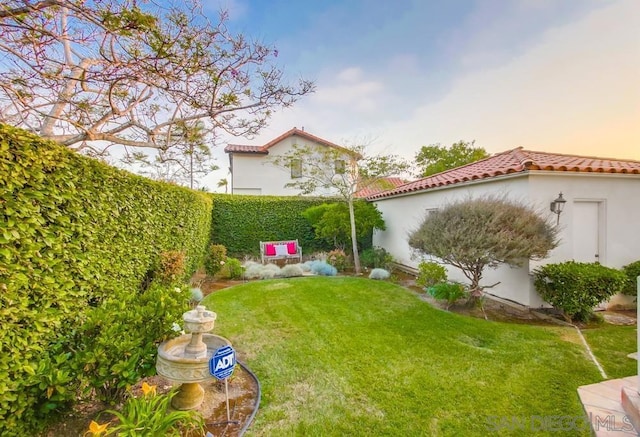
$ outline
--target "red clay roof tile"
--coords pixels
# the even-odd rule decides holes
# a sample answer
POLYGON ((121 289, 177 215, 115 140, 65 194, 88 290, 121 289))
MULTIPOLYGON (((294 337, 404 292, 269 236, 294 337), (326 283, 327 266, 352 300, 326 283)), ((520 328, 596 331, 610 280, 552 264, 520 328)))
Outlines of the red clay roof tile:
POLYGON ((298 129, 294 127, 294 128, 286 132, 262 146, 235 145, 231 144, 227 145, 224 150, 227 153, 246 153, 269 154, 268 149, 285 139, 291 136, 297 135, 298 136, 318 143, 327 146, 344 150, 349 153, 349 151, 343 147, 311 134, 303 130, 298 129))
POLYGON ((374 200, 402 194, 470 181, 490 178, 513 173, 533 171, 587 172, 640 174, 640 161, 614 159, 560 154, 525 150, 520 147, 497 154, 485 159, 405 184, 393 189, 367 196, 367 200, 374 200))

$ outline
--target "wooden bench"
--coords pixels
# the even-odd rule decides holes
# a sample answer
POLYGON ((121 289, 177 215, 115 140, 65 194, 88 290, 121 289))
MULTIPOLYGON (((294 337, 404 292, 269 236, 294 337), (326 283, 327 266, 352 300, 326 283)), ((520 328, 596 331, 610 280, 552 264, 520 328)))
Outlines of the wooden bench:
POLYGON ((265 265, 265 261, 278 260, 282 259, 287 260, 292 259, 296 259, 300 262, 302 262, 302 250, 297 240, 273 241, 260 241, 261 262, 265 265))

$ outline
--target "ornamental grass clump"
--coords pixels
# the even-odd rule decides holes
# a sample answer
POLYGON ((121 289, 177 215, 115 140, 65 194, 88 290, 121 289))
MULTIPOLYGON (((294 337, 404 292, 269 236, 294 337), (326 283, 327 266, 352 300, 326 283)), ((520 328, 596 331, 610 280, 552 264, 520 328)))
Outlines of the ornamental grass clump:
POLYGON ((310 271, 317 275, 324 276, 337 276, 337 269, 326 262, 322 261, 315 260, 309 262, 310 271))
POLYGON ((267 264, 263 266, 264 267, 260 270, 260 274, 259 278, 262 279, 273 279, 281 275, 281 270, 279 266, 275 264, 267 264))
POLYGON ((369 277, 371 279, 380 280, 384 280, 389 279, 391 275, 390 272, 384 269, 380 268, 375 268, 370 272, 369 277))
POLYGON ((298 277, 303 276, 303 271, 300 265, 301 264, 288 264, 284 266, 283 266, 281 270, 280 276, 285 278, 292 277, 298 277))
POLYGON ((254 261, 246 261, 243 266, 244 268, 244 275, 246 279, 256 279, 260 278, 263 265, 254 261))

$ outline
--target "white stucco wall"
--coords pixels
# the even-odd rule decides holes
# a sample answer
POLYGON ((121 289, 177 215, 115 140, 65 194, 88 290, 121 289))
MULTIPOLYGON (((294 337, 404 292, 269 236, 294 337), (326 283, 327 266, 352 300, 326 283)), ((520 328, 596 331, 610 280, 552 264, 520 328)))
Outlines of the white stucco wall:
MULTIPOLYGON (((573 239, 578 237, 574 221, 581 218, 573 215, 575 201, 602 201, 601 227, 603 231, 601 264, 617 268, 640 258, 640 233, 635 230, 640 222, 640 175, 583 174, 566 172, 537 172, 531 175, 523 175, 500 177, 487 181, 460 184, 450 187, 432 189, 419 193, 375 201, 385 220, 387 230, 374 233, 373 244, 384 248, 391 253, 398 262, 415 268, 423 258, 414 254, 407 241, 409 233, 419 226, 427 210, 441 207, 452 201, 489 194, 498 194, 529 204, 550 220, 556 221, 556 216, 549 211, 549 204, 562 191, 567 203, 560 219, 560 244, 547 259, 537 262, 533 261, 520 268, 503 267, 485 272, 482 284, 490 285, 499 281, 500 285, 486 291, 492 294, 532 307, 546 306, 533 287, 531 271, 541 264, 564 261, 572 259, 573 239)), ((469 282, 458 269, 447 266, 449 279, 469 282)))
MULTIPOLYGON (((238 194, 285 195, 300 195, 300 190, 293 188, 286 188, 285 184, 297 181, 299 179, 292 179, 290 169, 281 168, 269 163, 273 156, 284 155, 291 150, 294 145, 301 147, 328 147, 307 139, 294 135, 284 139, 268 149, 269 155, 238 153, 234 153, 232 160, 232 193, 238 194)), ((320 190, 313 195, 330 195, 335 194, 333 190, 320 190)))

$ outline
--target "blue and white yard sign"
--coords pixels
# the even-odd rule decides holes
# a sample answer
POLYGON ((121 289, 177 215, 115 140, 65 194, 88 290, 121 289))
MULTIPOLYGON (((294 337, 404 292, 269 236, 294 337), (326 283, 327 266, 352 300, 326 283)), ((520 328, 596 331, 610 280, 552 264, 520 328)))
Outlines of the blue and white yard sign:
POLYGON ((236 363, 235 350, 229 345, 217 349, 209 362, 209 368, 211 375, 212 375, 219 380, 227 379, 233 373, 236 363))

